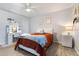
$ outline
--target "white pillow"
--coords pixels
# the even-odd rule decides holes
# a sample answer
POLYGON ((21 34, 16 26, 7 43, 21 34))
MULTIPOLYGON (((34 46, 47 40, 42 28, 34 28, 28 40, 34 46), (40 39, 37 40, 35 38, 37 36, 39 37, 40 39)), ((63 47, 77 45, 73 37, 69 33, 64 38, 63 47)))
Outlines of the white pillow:
POLYGON ((21 34, 21 36, 30 36, 32 35, 28 33, 25 33, 21 34))

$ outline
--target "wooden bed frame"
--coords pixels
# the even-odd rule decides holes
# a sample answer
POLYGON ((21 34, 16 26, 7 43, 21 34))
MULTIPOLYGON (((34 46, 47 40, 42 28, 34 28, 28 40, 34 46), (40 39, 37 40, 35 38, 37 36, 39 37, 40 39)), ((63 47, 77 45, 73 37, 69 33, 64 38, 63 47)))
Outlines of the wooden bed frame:
POLYGON ((48 33, 42 33, 44 34, 38 33, 34 33, 31 35, 45 35, 47 39, 47 42, 45 46, 43 48, 41 45, 34 41, 26 38, 19 37, 17 42, 15 46, 15 51, 17 49, 20 44, 26 47, 32 48, 33 49, 41 55, 39 56, 45 56, 46 54, 46 49, 52 45, 53 41, 53 35, 48 33))

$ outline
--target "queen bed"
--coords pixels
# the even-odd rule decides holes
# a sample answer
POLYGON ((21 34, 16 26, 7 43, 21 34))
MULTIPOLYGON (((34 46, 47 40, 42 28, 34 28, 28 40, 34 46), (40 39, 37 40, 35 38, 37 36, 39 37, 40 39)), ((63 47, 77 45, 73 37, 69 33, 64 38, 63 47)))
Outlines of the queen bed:
POLYGON ((51 46, 53 42, 53 35, 49 33, 33 33, 30 35, 23 35, 19 37, 18 36, 18 40, 15 46, 15 50, 19 47, 35 55, 40 56, 45 56, 46 54, 46 52, 47 48, 51 46))

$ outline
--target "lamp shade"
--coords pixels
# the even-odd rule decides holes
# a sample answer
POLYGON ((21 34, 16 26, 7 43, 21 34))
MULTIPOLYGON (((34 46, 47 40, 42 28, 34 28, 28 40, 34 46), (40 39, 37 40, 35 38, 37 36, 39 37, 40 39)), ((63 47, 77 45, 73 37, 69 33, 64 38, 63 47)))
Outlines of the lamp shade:
POLYGON ((65 26, 65 31, 72 31, 72 29, 73 31, 72 26, 65 26))

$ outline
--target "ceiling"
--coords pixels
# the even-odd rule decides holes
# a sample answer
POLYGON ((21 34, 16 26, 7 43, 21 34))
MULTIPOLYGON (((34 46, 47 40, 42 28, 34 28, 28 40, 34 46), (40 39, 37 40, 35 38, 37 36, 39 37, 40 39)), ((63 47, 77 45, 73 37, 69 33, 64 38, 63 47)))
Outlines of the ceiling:
POLYGON ((25 11, 26 7, 26 3, 0 3, 0 9, 10 12, 11 12, 21 15, 29 17, 31 17, 42 14, 46 14, 49 13, 63 10, 68 8, 73 7, 74 4, 72 3, 31 3, 31 6, 35 8, 32 8, 32 11, 31 12, 27 12, 25 11))

